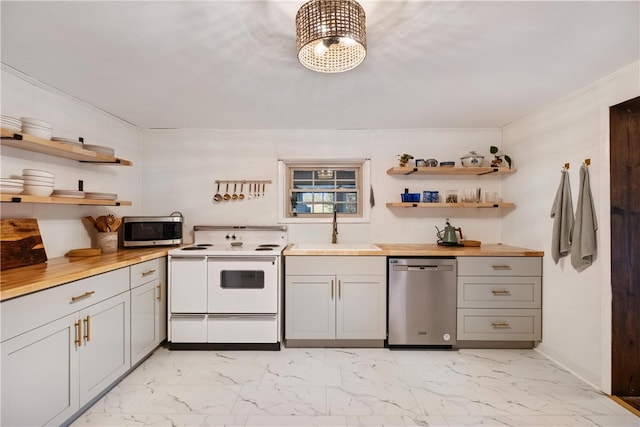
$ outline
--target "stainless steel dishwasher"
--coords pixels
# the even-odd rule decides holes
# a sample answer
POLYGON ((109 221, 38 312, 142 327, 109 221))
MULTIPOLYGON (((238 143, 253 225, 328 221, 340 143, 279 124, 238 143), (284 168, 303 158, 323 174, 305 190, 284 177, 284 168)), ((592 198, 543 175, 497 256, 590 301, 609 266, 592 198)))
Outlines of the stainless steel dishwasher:
POLYGON ((388 262, 388 330, 388 346, 450 346, 456 343, 456 295, 456 258, 397 258, 389 257, 388 262))

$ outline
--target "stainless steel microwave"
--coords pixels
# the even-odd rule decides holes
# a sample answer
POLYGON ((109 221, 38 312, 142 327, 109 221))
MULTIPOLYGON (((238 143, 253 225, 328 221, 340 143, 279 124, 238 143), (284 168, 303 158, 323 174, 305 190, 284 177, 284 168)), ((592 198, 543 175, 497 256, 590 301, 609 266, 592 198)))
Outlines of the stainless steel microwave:
POLYGON ((123 217, 123 222, 121 238, 124 247, 159 246, 166 245, 177 245, 182 244, 183 228, 183 216, 151 216, 123 217))

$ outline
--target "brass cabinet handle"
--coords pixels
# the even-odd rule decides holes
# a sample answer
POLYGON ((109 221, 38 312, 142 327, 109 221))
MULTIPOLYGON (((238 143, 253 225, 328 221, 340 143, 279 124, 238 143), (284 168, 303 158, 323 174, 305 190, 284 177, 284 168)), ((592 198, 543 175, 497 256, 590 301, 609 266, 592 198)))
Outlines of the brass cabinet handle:
POLYGON ((157 300, 160 301, 162 301, 162 289, 161 284, 159 284, 157 285, 158 293, 157 300))
POLYGON ((143 277, 147 276, 156 272, 156 269, 151 269, 153 270, 149 270, 141 273, 142 277, 143 277))
POLYGON ((331 280, 331 300, 335 299, 334 298, 334 280, 331 280))
POLYGON ((95 291, 88 291, 83 294, 78 296, 75 296, 71 297, 71 302, 75 302, 82 299, 89 297, 95 293, 95 291))
POLYGON ((503 328, 510 328, 510 324, 506 322, 492 322, 492 327, 496 329, 503 328))
POLYGON ((509 265, 492 265, 492 269, 495 270, 511 270, 511 266, 509 265))
POLYGON ((76 337, 74 341, 77 346, 80 347, 82 344, 81 340, 82 336, 82 329, 81 322, 79 319, 77 323, 76 321, 74 324, 76 332, 76 337))
POLYGON ((88 314, 84 320, 85 326, 85 333, 84 337, 85 339, 85 343, 90 341, 90 317, 88 314))
POLYGON ((341 299, 341 280, 338 280, 338 299, 341 299))
POLYGON ((510 291, 505 289, 501 289, 503 290, 493 290, 491 291, 493 295, 504 295, 506 296, 511 295, 510 291))

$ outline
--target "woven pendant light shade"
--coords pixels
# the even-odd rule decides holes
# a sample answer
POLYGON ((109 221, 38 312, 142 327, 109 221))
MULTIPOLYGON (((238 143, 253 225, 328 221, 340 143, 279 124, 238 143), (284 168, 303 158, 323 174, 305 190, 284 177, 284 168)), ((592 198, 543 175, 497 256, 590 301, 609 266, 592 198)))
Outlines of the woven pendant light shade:
POLYGON ((336 73, 351 70, 360 64, 366 58, 366 45, 365 14, 363 9, 355 0, 311 0, 303 5, 296 14, 296 35, 298 59, 305 67, 315 71, 327 73, 336 73))

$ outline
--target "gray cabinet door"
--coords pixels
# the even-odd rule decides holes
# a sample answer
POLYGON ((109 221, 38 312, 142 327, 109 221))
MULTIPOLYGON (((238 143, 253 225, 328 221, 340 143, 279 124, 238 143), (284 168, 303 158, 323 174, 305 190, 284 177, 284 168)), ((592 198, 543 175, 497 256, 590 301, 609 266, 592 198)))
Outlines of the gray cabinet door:
POLYGON ((15 337, 2 343, 1 361, 2 365, 2 415, 0 424, 4 426, 26 426, 59 425, 75 413, 79 408, 78 381, 78 361, 80 349, 75 342, 79 331, 77 314, 72 314, 15 337))

